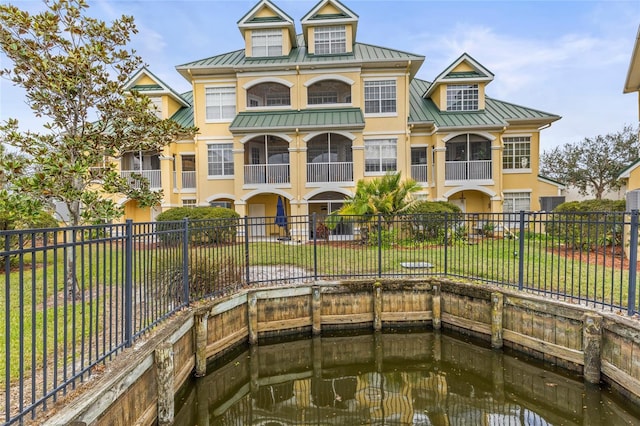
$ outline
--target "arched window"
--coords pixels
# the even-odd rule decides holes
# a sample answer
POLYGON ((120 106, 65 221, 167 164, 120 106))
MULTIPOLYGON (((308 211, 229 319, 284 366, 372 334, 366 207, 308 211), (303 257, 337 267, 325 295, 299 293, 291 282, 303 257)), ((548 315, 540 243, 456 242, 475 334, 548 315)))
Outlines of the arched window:
POLYGON ((290 88, 280 83, 267 82, 253 86, 247 90, 247 107, 268 107, 289 106, 291 105, 290 96, 290 88))
POLYGON ((336 80, 324 80, 307 87, 308 97, 307 101, 308 105, 339 104, 346 103, 351 103, 351 86, 344 82, 336 80))

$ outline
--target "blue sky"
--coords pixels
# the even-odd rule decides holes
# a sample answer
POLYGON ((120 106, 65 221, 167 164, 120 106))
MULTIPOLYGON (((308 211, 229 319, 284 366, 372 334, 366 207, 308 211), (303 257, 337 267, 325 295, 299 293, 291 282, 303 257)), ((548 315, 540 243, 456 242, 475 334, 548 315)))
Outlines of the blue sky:
MULTIPOLYGON (((417 77, 430 81, 465 51, 496 75, 487 89, 488 96, 560 115, 564 117, 542 133, 541 144, 543 151, 565 143, 578 142, 584 138, 621 130, 625 124, 638 125, 637 97, 622 91, 640 21, 640 1, 435 1, 425 0, 401 1, 343 0, 344 4, 359 15, 357 41, 424 55, 426 59, 417 77)), ((258 0, 144 1, 101 0, 90 2, 89 15, 110 21, 124 14, 133 15, 139 30, 130 45, 142 56, 152 72, 180 93, 191 87, 175 70, 176 65, 243 48, 243 40, 236 23, 258 0)), ((0 120, 18 118, 23 129, 39 130, 42 122, 35 119, 25 103, 23 92, 3 79, 0 83, 0 120)), ((274 0, 275 4, 295 20, 298 33, 301 19, 318 1, 303 0, 274 0)), ((42 1, 18 0, 10 2, 31 12, 42 10, 42 1)), ((4 57, 0 57, 2 68, 10 65, 4 57)))

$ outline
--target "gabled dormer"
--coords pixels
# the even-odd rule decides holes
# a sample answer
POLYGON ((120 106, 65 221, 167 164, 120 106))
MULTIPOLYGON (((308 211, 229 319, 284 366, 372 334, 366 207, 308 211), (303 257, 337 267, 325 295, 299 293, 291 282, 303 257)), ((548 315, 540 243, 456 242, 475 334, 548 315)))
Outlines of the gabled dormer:
POLYGON ((353 53, 353 46, 356 40, 356 36, 358 19, 358 15, 336 0, 322 0, 302 18, 301 22, 305 41, 308 53, 314 55, 322 55, 349 54, 353 53))
POLYGON ((159 118, 169 118, 182 107, 190 107, 189 103, 170 87, 152 73, 145 66, 132 77, 126 86, 126 91, 135 91, 144 94, 149 98, 156 109, 156 113, 159 118))
POLYGON ((423 96, 432 100, 441 111, 456 112, 482 111, 485 107, 485 88, 494 78, 493 74, 469 55, 464 53, 437 77, 423 96))
POLYGON ((295 27, 293 19, 268 0, 261 0, 242 18, 238 22, 238 26, 242 34, 245 41, 245 56, 248 58, 258 58, 287 56, 295 46, 297 47, 295 27))

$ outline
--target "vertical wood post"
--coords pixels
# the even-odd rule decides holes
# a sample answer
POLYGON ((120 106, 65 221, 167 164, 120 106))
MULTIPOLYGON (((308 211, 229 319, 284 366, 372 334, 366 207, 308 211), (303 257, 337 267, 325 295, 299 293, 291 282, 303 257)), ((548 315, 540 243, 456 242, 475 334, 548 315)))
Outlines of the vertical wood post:
POLYGON ((249 342, 252 346, 258 342, 258 322, 257 301, 257 297, 255 292, 253 292, 248 295, 248 326, 249 342))
POLYGON ((157 413, 158 425, 162 426, 171 425, 174 419, 174 370, 173 345, 165 342, 156 349, 154 354, 156 370, 157 386, 157 413))
POLYGON ((209 410, 210 383, 209 385, 206 380, 196 380, 195 383, 196 398, 197 404, 196 425, 201 426, 209 426, 210 421, 209 410))
POLYGON ((583 374, 587 382, 592 383, 599 383, 601 371, 601 339, 603 318, 597 314, 587 313, 583 319, 583 340, 584 362, 584 370, 583 374))
POLYGON ((503 347, 503 317, 504 297, 503 293, 495 292, 491 294, 491 344, 493 348, 498 349, 503 347))
POLYGON ((492 374, 493 394, 495 399, 500 403, 504 403, 505 399, 505 391, 504 368, 504 354, 500 351, 492 351, 491 358, 492 366, 492 374))
POLYGON ((321 294, 319 286, 313 286, 312 289, 312 335, 320 335, 321 331, 321 294))
POLYGON ((202 377, 206 375, 207 363, 207 350, 208 322, 209 312, 196 314, 194 317, 195 339, 195 371, 194 375, 197 377, 202 377))
POLYGON ((433 285, 432 308, 432 323, 434 330, 441 330, 441 319, 442 315, 441 302, 441 287, 438 285, 433 285))
POLYGON ((314 336, 312 339, 312 347, 313 367, 313 371, 314 377, 318 377, 318 378, 322 376, 322 339, 318 336, 314 336))
POLYGON ((249 349, 249 356, 250 390, 254 396, 258 391, 259 385, 259 356, 258 352, 259 348, 257 345, 251 345, 249 349))
POLYGON ((373 290, 374 304, 374 323, 373 325, 374 331, 380 331, 382 328, 382 287, 380 282, 375 282, 373 290))
POLYGON ((442 359, 442 336, 439 330, 434 334, 433 353, 433 357, 435 362, 440 362, 442 359))

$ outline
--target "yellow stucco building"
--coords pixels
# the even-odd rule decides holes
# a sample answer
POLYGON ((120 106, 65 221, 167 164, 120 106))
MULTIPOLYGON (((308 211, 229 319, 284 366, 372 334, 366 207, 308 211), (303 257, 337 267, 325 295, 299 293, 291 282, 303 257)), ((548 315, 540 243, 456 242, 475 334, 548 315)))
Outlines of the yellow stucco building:
POLYGON ((164 193, 163 204, 153 209, 138 209, 135 203, 124 201, 127 218, 152 221, 157 213, 178 206, 228 206, 249 217, 274 216, 278 197, 285 200, 287 215, 334 212, 354 192, 357 181, 396 171, 421 183, 420 198, 453 202, 468 212, 510 212, 540 209, 540 197, 559 195, 559 184, 539 176, 540 132, 561 117, 487 96, 494 74, 465 52, 430 82, 415 77, 425 57, 400 50, 370 45, 357 41, 358 15, 338 0, 321 0, 300 21, 302 32, 298 34, 294 20, 270 0, 261 0, 238 21, 240 49, 177 66, 177 71, 193 85, 190 93, 177 94, 145 68, 131 82, 130 89, 145 92, 158 107, 158 114, 200 129, 193 139, 175 141, 161 153, 129 153, 122 158, 121 173, 140 172, 164 193))

